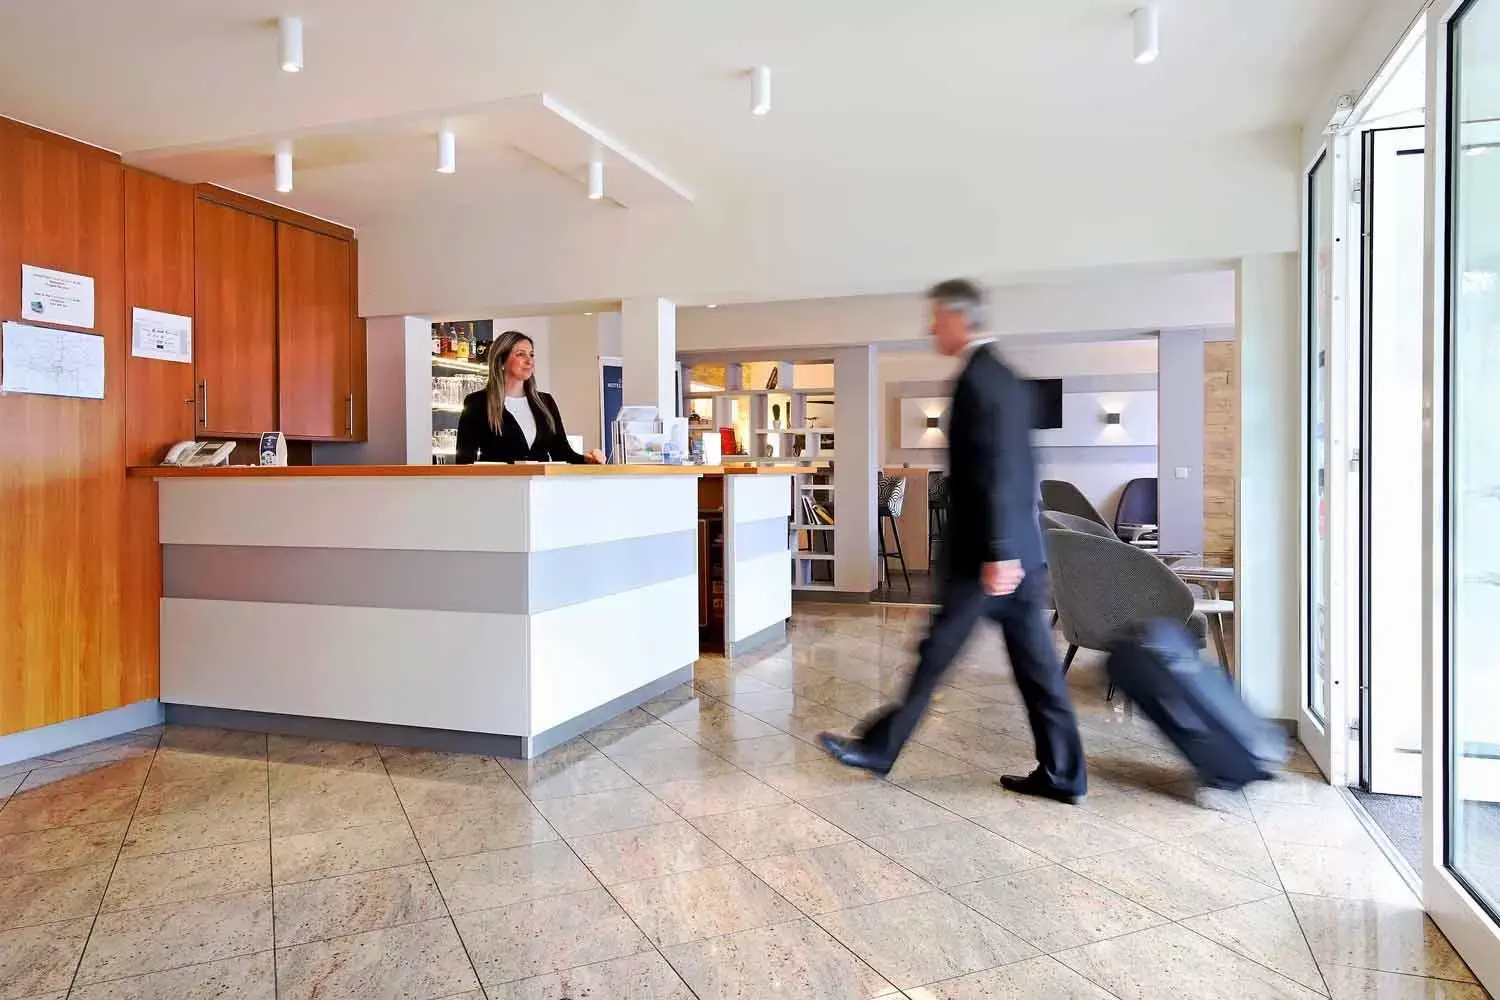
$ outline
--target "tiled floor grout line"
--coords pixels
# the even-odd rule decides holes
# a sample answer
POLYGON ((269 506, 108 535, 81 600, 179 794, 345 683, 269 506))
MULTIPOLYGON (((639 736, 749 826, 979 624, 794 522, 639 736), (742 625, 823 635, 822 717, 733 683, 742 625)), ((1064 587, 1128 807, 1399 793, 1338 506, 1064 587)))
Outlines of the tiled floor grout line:
POLYGON ((276 889, 275 854, 274 848, 275 834, 271 781, 272 775, 270 763, 270 738, 267 734, 265 770, 267 816, 266 831, 266 848, 268 853, 269 875, 269 892, 272 932, 271 936, 272 966, 272 993, 274 1000, 280 1000, 280 992, 276 889))
POLYGON ((66 991, 66 996, 71 996, 77 984, 77 979, 108 895, 109 888, 112 882, 137 812, 141 798, 144 794, 145 785, 165 734, 164 730, 158 736, 155 748, 151 752, 151 763, 138 791, 113 861, 101 892, 98 905, 81 949, 66 991))

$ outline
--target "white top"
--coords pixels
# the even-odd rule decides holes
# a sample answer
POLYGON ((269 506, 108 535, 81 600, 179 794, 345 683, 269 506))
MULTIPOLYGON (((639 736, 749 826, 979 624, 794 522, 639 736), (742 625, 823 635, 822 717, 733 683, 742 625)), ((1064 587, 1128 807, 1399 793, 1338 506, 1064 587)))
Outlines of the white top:
POLYGON ((528 447, 532 446, 536 439, 536 425, 535 418, 526 396, 507 396, 505 400, 505 407, 514 418, 521 429, 528 447))

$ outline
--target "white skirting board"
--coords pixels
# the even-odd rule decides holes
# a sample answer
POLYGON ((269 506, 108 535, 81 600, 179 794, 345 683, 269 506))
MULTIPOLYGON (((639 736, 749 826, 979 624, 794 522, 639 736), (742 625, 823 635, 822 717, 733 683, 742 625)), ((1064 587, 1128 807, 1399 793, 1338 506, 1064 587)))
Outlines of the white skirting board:
POLYGON ((157 699, 151 699, 107 711, 15 733, 0 737, 0 766, 57 753, 78 746, 160 724, 163 720, 163 707, 157 699))

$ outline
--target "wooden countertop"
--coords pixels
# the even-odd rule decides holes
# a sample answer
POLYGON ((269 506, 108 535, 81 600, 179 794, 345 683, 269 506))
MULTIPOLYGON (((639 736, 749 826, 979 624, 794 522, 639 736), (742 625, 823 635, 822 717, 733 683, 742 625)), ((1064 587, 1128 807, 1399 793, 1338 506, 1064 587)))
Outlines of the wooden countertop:
POLYGON ((789 475, 804 470, 791 466, 703 466, 524 464, 480 463, 468 465, 296 466, 269 467, 255 466, 185 467, 169 466, 138 466, 129 468, 127 475, 133 478, 166 479, 266 478, 287 478, 491 477, 580 476, 588 477, 643 476, 780 475, 789 475))

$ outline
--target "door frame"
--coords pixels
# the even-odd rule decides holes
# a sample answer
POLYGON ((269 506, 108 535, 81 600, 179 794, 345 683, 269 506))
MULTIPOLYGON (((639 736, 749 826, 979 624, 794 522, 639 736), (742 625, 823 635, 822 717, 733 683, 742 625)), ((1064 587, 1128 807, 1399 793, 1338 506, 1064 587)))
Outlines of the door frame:
POLYGON ((1424 800, 1423 899, 1424 907, 1484 985, 1492 992, 1500 990, 1500 927, 1449 868, 1447 847, 1449 762, 1448 665, 1449 648, 1448 479, 1448 358, 1451 299, 1448 277, 1449 217, 1452 203, 1449 147, 1454 106, 1451 67, 1452 30, 1459 16, 1474 3, 1496 3, 1500 0, 1448 0, 1434 4, 1427 12, 1427 130, 1429 153, 1427 158, 1426 287, 1424 296, 1426 415, 1423 428, 1424 475, 1422 584, 1424 800))

